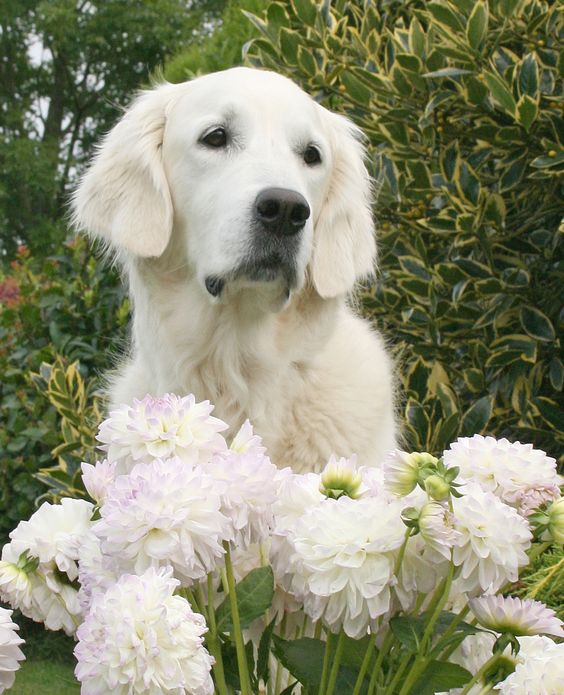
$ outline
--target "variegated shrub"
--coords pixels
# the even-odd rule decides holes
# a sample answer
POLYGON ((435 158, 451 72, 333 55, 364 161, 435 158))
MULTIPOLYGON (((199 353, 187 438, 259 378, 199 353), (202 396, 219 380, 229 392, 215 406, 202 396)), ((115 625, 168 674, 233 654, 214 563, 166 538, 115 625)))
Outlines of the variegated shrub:
POLYGON ((296 0, 270 3, 262 17, 249 16, 262 35, 247 47, 250 62, 285 72, 326 105, 351 117, 367 134, 370 165, 379 190, 376 209, 381 249, 379 281, 362 294, 365 311, 383 328, 396 350, 405 386, 403 400, 407 448, 439 451, 458 434, 489 433, 535 443, 559 457, 564 441, 564 415, 562 407, 563 367, 559 334, 563 323, 562 206, 562 172, 564 168, 561 33, 556 3, 537 0, 457 0, 435 2, 335 1, 296 0))

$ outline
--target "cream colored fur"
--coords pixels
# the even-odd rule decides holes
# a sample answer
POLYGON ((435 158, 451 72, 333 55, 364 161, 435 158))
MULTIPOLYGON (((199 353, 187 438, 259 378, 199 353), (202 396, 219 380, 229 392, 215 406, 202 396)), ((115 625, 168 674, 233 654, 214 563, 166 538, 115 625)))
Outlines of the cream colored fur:
POLYGON ((396 442, 391 364, 379 335, 350 309, 346 301, 356 281, 374 270, 375 246, 371 213, 371 192, 357 129, 349 121, 320 107, 292 82, 274 73, 238 68, 177 85, 165 84, 142 94, 106 138, 76 192, 73 206, 76 226, 103 240, 117 256, 127 276, 134 310, 132 352, 114 380, 110 393, 112 405, 149 394, 194 393, 197 399, 209 399, 216 407, 215 413, 236 428, 249 417, 277 466, 291 466, 295 471, 318 470, 332 453, 346 457, 356 452, 360 464, 377 465, 396 442), (282 276, 262 281, 236 276, 233 271, 251 253, 252 207, 258 193, 268 187, 286 188, 303 194, 313 212, 300 234, 295 261, 296 281, 291 287, 282 276), (219 124, 233 132, 230 147, 221 151, 202 146, 201 135, 219 124), (212 274, 230 278, 219 298, 209 295, 204 280, 212 274), (322 153, 321 164, 306 166, 302 151, 312 141, 322 153))

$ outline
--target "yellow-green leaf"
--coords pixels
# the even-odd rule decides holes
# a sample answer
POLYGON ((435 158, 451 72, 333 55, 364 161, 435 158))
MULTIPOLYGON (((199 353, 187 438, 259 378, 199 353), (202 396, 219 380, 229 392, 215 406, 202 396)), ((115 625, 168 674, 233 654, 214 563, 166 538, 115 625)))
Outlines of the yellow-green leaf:
POLYGON ((493 72, 485 71, 483 74, 491 95, 495 102, 506 112, 512 115, 515 113, 516 105, 515 101, 509 87, 499 75, 493 72))
POLYGON ((517 104, 517 113, 516 111, 517 120, 525 129, 528 132, 531 126, 536 119, 538 114, 538 106, 535 100, 527 94, 524 94, 519 100, 517 104))
POLYGON ((468 20, 468 23, 466 29, 466 35, 470 46, 475 50, 479 49, 487 33, 488 25, 488 4, 482 0, 476 3, 468 20))
POLYGON ((292 0, 292 7, 297 17, 308 26, 312 26, 314 23, 317 15, 316 4, 311 0, 292 0))

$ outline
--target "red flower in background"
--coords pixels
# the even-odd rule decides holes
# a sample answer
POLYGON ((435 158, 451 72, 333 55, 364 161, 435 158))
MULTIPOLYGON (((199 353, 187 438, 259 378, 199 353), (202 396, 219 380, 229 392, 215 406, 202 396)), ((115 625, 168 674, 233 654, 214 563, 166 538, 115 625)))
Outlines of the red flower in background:
POLYGON ((13 307, 17 305, 21 298, 20 288, 16 279, 12 277, 8 277, 0 282, 0 304, 4 304, 9 307, 13 307))

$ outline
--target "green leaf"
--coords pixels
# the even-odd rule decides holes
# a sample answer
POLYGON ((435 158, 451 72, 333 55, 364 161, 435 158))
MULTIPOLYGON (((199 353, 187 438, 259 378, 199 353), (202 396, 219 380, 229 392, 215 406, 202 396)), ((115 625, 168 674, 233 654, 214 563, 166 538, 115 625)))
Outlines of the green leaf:
POLYGON ((469 44, 474 50, 478 50, 481 46, 487 33, 488 25, 488 7, 487 3, 481 0, 476 3, 468 20, 468 23, 466 29, 466 34, 469 44))
POLYGON ((463 197, 475 207, 478 203, 481 187, 479 178, 471 166, 466 162, 460 160, 458 169, 454 181, 457 188, 463 197))
POLYGON ((313 77, 317 74, 317 65, 315 60, 310 50, 308 50, 302 46, 299 46, 297 60, 300 67, 308 76, 313 77))
MULTIPOLYGON (((274 581, 273 572, 270 566, 253 569, 236 586, 237 602, 239 609, 241 626, 244 630, 257 618, 263 615, 271 605, 274 589, 274 581)), ((217 610, 216 618, 218 632, 231 632, 233 628, 230 602, 228 595, 217 610)))
POLYGON ((407 616, 396 616, 390 620, 390 628, 403 646, 410 652, 414 654, 419 650, 420 642, 424 632, 425 624, 422 618, 407 616))
POLYGON ((519 69, 518 82, 519 93, 522 95, 527 95, 536 100, 539 95, 539 75, 538 66, 534 54, 530 53, 524 57, 519 69))
POLYGON ((538 409, 543 419, 548 425, 550 428, 554 429, 558 432, 562 431, 563 418, 562 415, 562 408, 554 401, 545 397, 539 397, 534 399, 534 403, 538 409))
POLYGON ((530 166, 536 168, 540 169, 549 168, 553 167, 558 166, 564 162, 564 150, 556 151, 556 154, 554 156, 546 155, 535 158, 531 163, 530 161, 530 166))
POLYGON ((341 76, 341 80, 348 94, 355 100, 363 104, 370 104, 371 92, 359 79, 349 72, 343 72, 341 76))
POLYGON ((486 83, 495 102, 500 106, 502 110, 514 116, 516 108, 516 104, 510 89, 506 82, 497 74, 489 71, 484 71, 484 76, 486 83))
POLYGON ((469 368, 463 371, 463 376, 464 380, 470 390, 474 393, 479 393, 483 391, 485 384, 483 371, 479 369, 475 368, 469 368))
POLYGON ((408 275, 412 275, 426 281, 430 281, 432 277, 422 260, 414 256, 400 256, 398 260, 402 268, 408 275))
POLYGON ((425 34, 421 25, 417 18, 415 16, 411 21, 409 29, 409 45, 411 52, 422 59, 425 53, 425 34))
POLYGON ((301 43, 300 35, 296 32, 286 28, 282 28, 279 37, 281 50, 285 58, 294 64, 297 63, 298 50, 301 43))
POLYGON ((527 333, 538 340, 545 341, 552 341, 556 338, 554 328, 549 318, 537 308, 530 306, 522 306, 520 313, 520 319, 523 327, 527 333))
POLYGON ((436 22, 453 31, 456 33, 464 33, 463 19, 461 15, 453 10, 444 2, 432 2, 427 4, 427 9, 431 14, 436 22))
POLYGON ((452 67, 448 67, 437 70, 429 72, 423 74, 422 77, 427 78, 448 78, 457 77, 463 75, 467 75, 472 73, 472 71, 464 69, 452 67))
POLYGON ((470 672, 458 665, 450 662, 444 662, 433 660, 428 664, 420 678, 415 684, 411 690, 409 695, 432 695, 439 692, 448 691, 452 689, 461 687, 466 683, 471 680, 472 676, 470 672))
POLYGON ((511 17, 517 8, 519 6, 523 4, 523 0, 500 0, 499 7, 500 13, 502 18, 507 18, 511 17))
POLYGON ((520 182, 524 175, 527 164, 527 159, 523 157, 512 163, 508 169, 504 170, 499 181, 499 192, 502 193, 516 187, 520 182))
POLYGON ((532 124, 536 119, 539 111, 537 103, 533 98, 526 94, 524 94, 519 100, 517 104, 517 113, 516 111, 517 120, 525 129, 528 133, 532 124))
POLYGON ((551 360, 549 366, 549 374, 551 383, 553 387, 556 391, 561 391, 564 385, 564 366, 561 359, 555 356, 551 360))
POLYGON ((468 258, 458 258, 454 261, 459 268, 460 268, 468 275, 472 277, 483 278, 490 278, 492 274, 488 266, 475 260, 468 258))
POLYGON ((490 395, 483 397, 474 403, 462 417, 461 428, 461 436, 471 436, 482 433, 487 425, 490 419, 492 411, 492 400, 490 395))
POLYGON ((276 615, 264 630, 260 640, 257 655, 257 679, 267 682, 269 678, 269 661, 271 641, 276 620, 276 615))
POLYGON ((317 15, 316 4, 311 0, 292 0, 291 2, 295 15, 307 26, 313 26, 317 15))
POLYGON ((497 193, 490 193, 485 201, 484 212, 485 219, 495 223, 501 230, 505 223, 506 211, 507 213, 505 202, 502 196, 497 193))

